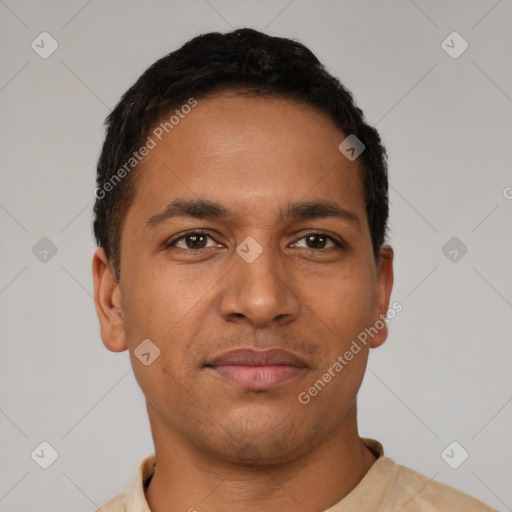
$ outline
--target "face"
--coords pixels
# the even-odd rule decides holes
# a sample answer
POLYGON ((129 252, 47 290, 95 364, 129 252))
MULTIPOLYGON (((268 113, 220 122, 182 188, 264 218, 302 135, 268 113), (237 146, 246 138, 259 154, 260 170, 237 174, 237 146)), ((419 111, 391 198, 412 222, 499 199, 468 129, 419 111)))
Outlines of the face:
POLYGON ((136 171, 136 193, 121 230, 121 278, 118 284, 102 249, 97 250, 93 265, 97 309, 104 343, 111 351, 129 350, 136 378, 146 398, 152 429, 231 462, 280 462, 299 456, 325 440, 350 428, 355 421, 355 399, 365 370, 369 346, 378 346, 388 335, 385 326, 349 360, 344 356, 362 331, 378 322, 387 311, 392 284, 391 249, 382 249, 379 261, 375 261, 367 220, 359 161, 348 161, 337 148, 345 137, 324 114, 291 100, 252 98, 224 94, 203 100, 150 151, 136 171), (136 355, 142 340, 152 340, 142 351, 147 366, 136 355))

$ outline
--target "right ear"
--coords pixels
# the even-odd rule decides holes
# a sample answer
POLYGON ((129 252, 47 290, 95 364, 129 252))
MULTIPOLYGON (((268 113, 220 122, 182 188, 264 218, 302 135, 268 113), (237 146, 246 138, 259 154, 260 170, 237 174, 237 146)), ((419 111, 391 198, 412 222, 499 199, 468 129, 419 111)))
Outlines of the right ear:
POLYGON ((114 352, 120 352, 127 349, 126 335, 123 322, 123 318, 121 296, 121 292, 110 263, 103 248, 99 247, 94 254, 92 264, 92 270, 94 285, 94 296, 95 306, 100 326, 100 334, 103 342, 106 348, 114 352))

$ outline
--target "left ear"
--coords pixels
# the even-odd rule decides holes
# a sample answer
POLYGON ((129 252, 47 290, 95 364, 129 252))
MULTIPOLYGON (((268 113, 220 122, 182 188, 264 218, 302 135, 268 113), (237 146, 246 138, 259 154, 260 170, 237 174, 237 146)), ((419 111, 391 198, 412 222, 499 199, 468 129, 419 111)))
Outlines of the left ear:
POLYGON ((389 246, 383 246, 380 250, 378 265, 378 270, 374 324, 379 326, 378 332, 371 340, 370 347, 375 348, 383 344, 388 335, 388 329, 385 320, 389 305, 391 293, 393 285, 393 260, 394 254, 393 249, 389 246))
POLYGON ((99 320, 101 337, 106 348, 113 352, 119 352, 127 350, 126 332, 124 327, 121 294, 120 288, 116 278, 114 270, 106 255, 104 248, 100 247, 94 253, 92 265, 92 269, 94 284, 94 299, 97 315, 99 320))

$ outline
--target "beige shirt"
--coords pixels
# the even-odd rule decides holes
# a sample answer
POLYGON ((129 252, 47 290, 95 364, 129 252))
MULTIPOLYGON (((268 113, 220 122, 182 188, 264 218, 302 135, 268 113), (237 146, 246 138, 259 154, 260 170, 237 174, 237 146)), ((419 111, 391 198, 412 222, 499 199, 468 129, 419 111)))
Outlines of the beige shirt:
MULTIPOLYGON (((324 512, 482 512, 498 512, 474 498, 449 486, 436 482, 417 472, 395 463, 392 459, 385 457, 382 445, 375 440, 363 438, 364 443, 379 457, 356 487, 339 502, 324 512)), ((151 512, 145 498, 144 489, 154 472, 156 459, 154 454, 145 458, 140 464, 127 490, 103 506, 98 512, 151 512)))

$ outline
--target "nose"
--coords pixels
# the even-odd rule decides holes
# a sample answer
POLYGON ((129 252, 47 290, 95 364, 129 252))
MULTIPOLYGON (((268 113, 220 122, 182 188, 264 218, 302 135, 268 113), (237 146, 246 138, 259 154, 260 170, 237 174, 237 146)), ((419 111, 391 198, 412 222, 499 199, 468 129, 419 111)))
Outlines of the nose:
POLYGON ((301 308, 301 302, 295 291, 297 284, 294 280, 292 269, 286 267, 286 256, 277 254, 270 249, 264 249, 255 261, 247 262, 237 254, 233 254, 234 266, 226 277, 225 286, 218 298, 218 307, 220 314, 225 321, 243 323, 249 323, 254 327, 269 327, 272 323, 285 324, 297 318, 301 308))

